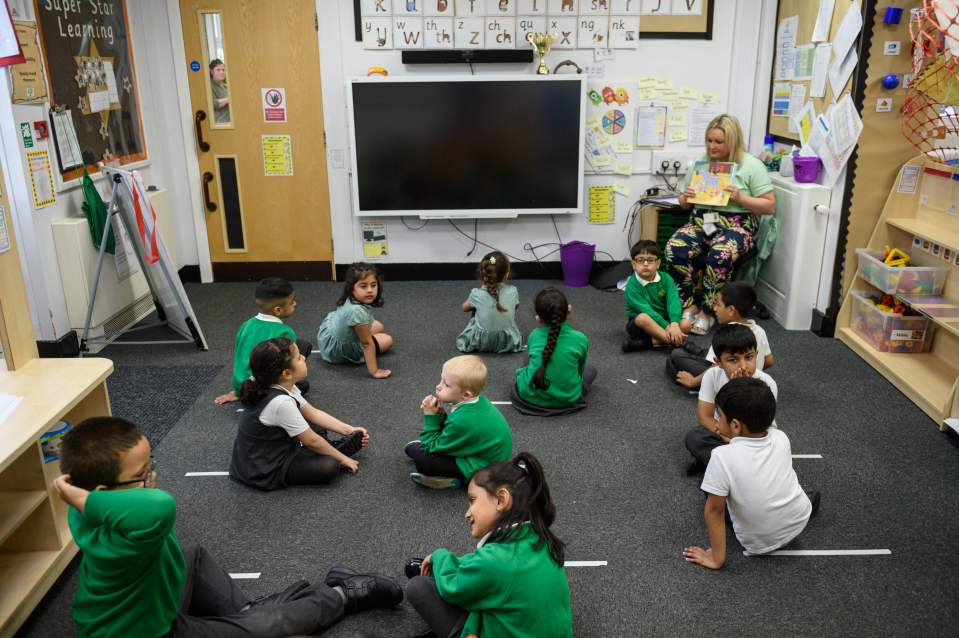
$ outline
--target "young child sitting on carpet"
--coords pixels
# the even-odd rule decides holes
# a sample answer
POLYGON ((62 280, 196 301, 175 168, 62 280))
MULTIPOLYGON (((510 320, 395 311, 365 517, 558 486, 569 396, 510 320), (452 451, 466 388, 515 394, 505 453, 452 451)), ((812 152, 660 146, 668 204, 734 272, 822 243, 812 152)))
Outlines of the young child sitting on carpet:
MULTIPOLYGON (((259 313, 242 324, 237 333, 235 341, 232 384, 232 390, 215 398, 215 403, 219 405, 239 400, 241 384, 251 376, 250 361, 250 354, 255 346, 262 341, 276 337, 285 337, 296 343, 302 354, 308 358, 313 346, 307 341, 298 339, 294 331, 283 323, 283 319, 290 317, 295 311, 297 305, 295 292, 292 286, 287 280, 280 278, 268 278, 261 281, 254 294, 259 313)), ((308 392, 309 384, 304 380, 298 383, 302 393, 308 392)))
POLYGON ((534 319, 542 326, 532 331, 528 338, 528 361, 526 367, 517 370, 515 384, 511 392, 511 398, 514 408, 525 414, 537 416, 550 416, 567 414, 583 409, 586 405, 584 398, 596 377, 596 369, 586 365, 589 345, 586 335, 570 327, 567 322, 567 318, 572 309, 563 293, 555 288, 551 287, 538 292, 534 302, 535 314, 534 319))
POLYGON ((792 465, 791 446, 785 434, 772 426, 776 408, 776 400, 771 389, 759 379, 740 377, 730 381, 716 395, 720 431, 730 440, 729 444, 714 450, 700 488, 707 494, 704 516, 710 544, 708 548, 694 546, 684 548, 683 555, 686 560, 712 569, 722 568, 726 557, 725 509, 727 505, 735 534, 748 555, 766 554, 782 547, 798 536, 818 509, 820 497, 818 492, 813 492, 810 498, 802 489, 792 465))
MULTIPOLYGON (((717 295, 714 307, 716 318, 720 324, 734 323, 744 325, 754 332, 757 343, 756 367, 760 370, 765 370, 773 366, 774 360, 765 330, 751 318, 757 301, 755 290, 749 285, 743 282, 730 282, 723 286, 717 295)), ((715 364, 715 356, 711 347, 704 358, 686 349, 676 349, 671 352, 667 362, 667 375, 679 384, 691 389, 699 388, 704 372, 715 364)))
POLYGON ((470 535, 479 542, 474 552, 458 556, 445 549, 436 549, 422 561, 420 576, 414 576, 407 586, 407 595, 414 608, 428 624, 435 636, 521 636, 529 638, 571 638, 573 634, 569 587, 564 569, 564 544, 550 529, 555 519, 555 510, 540 462, 530 453, 521 453, 511 461, 498 462, 476 472, 468 486, 469 506, 465 516, 470 526, 470 535))
POLYGON ((622 346, 623 353, 642 350, 662 345, 681 346, 685 340, 692 324, 691 320, 683 318, 682 307, 677 287, 670 275, 664 271, 659 270, 661 259, 660 249, 654 241, 642 240, 631 246, 631 262, 634 273, 629 277, 625 292, 627 322, 625 339, 622 346))
POLYGON ((295 384, 307 374, 307 363, 295 344, 284 338, 275 338, 257 345, 251 355, 253 378, 244 382, 240 397, 247 409, 241 414, 230 467, 230 477, 248 486, 264 490, 271 490, 293 485, 317 485, 329 483, 338 475, 341 468, 356 473, 358 462, 351 457, 370 441, 366 428, 352 426, 310 405, 302 396, 295 384), (344 437, 334 443, 328 442, 324 429, 334 432, 344 437))
POLYGON ((463 312, 473 312, 473 316, 456 340, 457 349, 463 352, 493 352, 497 353, 516 352, 522 349, 522 336, 516 322, 515 313, 519 299, 516 288, 508 284, 510 273, 510 264, 506 255, 496 250, 484 256, 478 268, 478 274, 483 287, 472 289, 467 300, 462 303, 463 312))
POLYGON ((358 262, 351 265, 346 272, 343 291, 336 304, 337 308, 328 314, 319 328, 317 338, 321 357, 328 363, 361 363, 365 361, 369 374, 375 378, 382 379, 390 376, 391 370, 379 368, 378 357, 389 350, 394 342, 393 337, 386 333, 382 323, 374 319, 372 308, 383 306, 382 291, 382 275, 374 265, 358 262))
POLYGON ((697 416, 699 425, 687 434, 685 443, 694 460, 687 472, 691 474, 701 471, 708 465, 713 449, 729 442, 729 436, 719 427, 719 413, 716 409, 716 396, 720 389, 732 379, 743 377, 759 378, 771 388, 774 398, 778 396, 777 384, 772 377, 757 368, 757 345, 754 333, 747 326, 728 322, 717 328, 712 341, 712 346, 718 365, 709 368, 704 374, 699 393, 697 416))
POLYGON ((494 462, 508 459, 512 450, 512 437, 507 423, 501 412, 482 394, 487 378, 487 367, 477 355, 463 355, 452 358, 445 363, 434 394, 427 395, 420 404, 424 415, 424 426, 419 439, 407 444, 404 451, 416 464, 417 472, 411 473, 410 478, 415 483, 436 489, 454 489, 466 484, 475 471, 494 462), (448 413, 443 410, 441 403, 451 404, 448 413))
POLYGON ((194 547, 182 552, 174 531, 176 504, 169 493, 155 488, 156 478, 150 444, 133 423, 116 417, 93 417, 82 422, 65 435, 60 450, 61 468, 66 474, 54 480, 53 487, 68 507, 68 527, 82 554, 73 612, 77 635, 84 637, 123 638, 137 636, 168 636, 182 638, 199 636, 275 638, 320 632, 345 614, 375 607, 392 607, 402 602, 403 592, 392 579, 374 574, 360 574, 341 568, 332 570, 323 585, 300 581, 278 593, 252 601, 202 547, 194 547))

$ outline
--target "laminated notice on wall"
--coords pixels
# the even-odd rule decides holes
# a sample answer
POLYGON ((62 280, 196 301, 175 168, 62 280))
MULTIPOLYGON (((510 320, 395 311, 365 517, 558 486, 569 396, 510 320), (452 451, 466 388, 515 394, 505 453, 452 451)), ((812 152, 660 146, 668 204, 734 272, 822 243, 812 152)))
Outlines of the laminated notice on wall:
POLYGON ((0 206, 0 253, 6 252, 10 247, 10 242, 9 233, 6 224, 5 211, 3 206, 0 206))
POLYGON ((383 222, 363 222, 361 226, 363 237, 363 253, 365 258, 378 258, 388 256, 388 246, 386 226, 383 222))
POLYGON ((264 172, 264 176, 293 176, 293 164, 291 135, 262 135, 261 140, 264 172))
POLYGON ((609 185, 602 186, 591 186, 589 189, 589 222, 595 224, 609 224, 615 222, 615 200, 613 186, 609 185))
POLYGON ((37 209, 56 203, 56 197, 54 189, 53 176, 48 151, 43 150, 26 151, 33 198, 33 206, 37 209))

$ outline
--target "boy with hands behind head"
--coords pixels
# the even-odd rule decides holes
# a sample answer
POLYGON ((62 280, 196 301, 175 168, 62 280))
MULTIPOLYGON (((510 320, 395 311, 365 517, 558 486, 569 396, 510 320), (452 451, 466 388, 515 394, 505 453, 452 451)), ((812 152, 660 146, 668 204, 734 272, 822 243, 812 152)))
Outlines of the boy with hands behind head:
POLYGON ((174 529, 176 506, 171 494, 155 488, 156 475, 150 445, 133 423, 116 417, 93 417, 80 423, 64 437, 60 452, 64 474, 53 481, 56 492, 69 507, 68 520, 71 533, 83 554, 73 613, 78 637, 202 637, 233 638, 256 636, 265 638, 318 633, 345 614, 375 607, 391 607, 402 602, 402 592, 393 580, 373 574, 357 574, 343 568, 331 570, 324 585, 300 581, 276 594, 252 601, 201 546, 181 551, 174 529))
POLYGON ((791 446, 785 434, 772 426, 776 408, 776 401, 770 388, 759 379, 740 377, 729 381, 716 395, 719 429, 731 442, 714 450, 700 488, 707 494, 704 516, 710 544, 708 548, 694 546, 683 548, 684 560, 712 569, 721 569, 726 557, 725 509, 727 505, 735 534, 748 555, 767 554, 789 543, 801 533, 818 507, 819 495, 814 491, 811 501, 801 487, 792 465, 791 446))

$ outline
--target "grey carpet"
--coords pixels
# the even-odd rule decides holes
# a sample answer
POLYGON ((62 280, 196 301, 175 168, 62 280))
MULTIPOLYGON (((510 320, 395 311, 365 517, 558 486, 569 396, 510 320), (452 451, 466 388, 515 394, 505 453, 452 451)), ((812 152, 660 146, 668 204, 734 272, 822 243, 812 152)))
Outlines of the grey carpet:
POLYGON ((215 377, 222 365, 177 365, 167 366, 123 364, 117 363, 108 381, 112 410, 114 415, 132 420, 138 424, 153 447, 157 446, 215 377))
MULTIPOLYGON (((706 543, 698 481, 683 474, 687 459, 682 436, 695 422, 695 400, 665 379, 663 351, 621 355, 623 297, 590 289, 566 289, 574 309, 571 322, 591 336, 590 360, 600 373, 585 412, 552 420, 526 417, 504 406, 517 450, 532 450, 544 463, 559 513, 555 532, 567 542, 570 560, 608 560, 608 567, 569 569, 576 636, 825 635, 957 635, 959 609, 951 598, 959 583, 959 560, 953 546, 959 534, 959 468, 956 437, 940 433, 923 413, 841 343, 764 322, 777 361, 770 371, 780 386, 779 425, 790 437, 794 453, 821 453, 824 459, 794 461, 802 484, 823 491, 822 509, 795 546, 808 549, 890 548, 891 557, 745 558, 730 532, 727 568, 716 573, 686 564, 679 553, 684 545, 706 543)), ((180 543, 204 543, 228 571, 263 572, 260 580, 243 582, 252 596, 279 589, 298 577, 317 578, 334 562, 395 575, 402 583, 402 560, 440 546, 466 552, 472 546, 463 517, 467 505, 462 493, 432 493, 411 485, 402 446, 420 429, 419 401, 436 384, 443 360, 456 354, 453 340, 467 319, 457 308, 470 289, 469 282, 386 282, 386 305, 375 314, 397 338, 397 349, 382 360, 395 374, 388 380, 369 379, 363 366, 339 368, 310 357, 311 403, 349 422, 370 427, 373 444, 359 456, 360 472, 325 487, 257 494, 224 478, 185 478, 187 470, 227 470, 237 407, 214 407, 211 399, 229 385, 233 335, 240 321, 253 314, 251 283, 186 286, 211 347, 208 353, 177 345, 149 355, 153 366, 223 366, 158 447, 162 486, 177 496, 180 543)), ((423 626, 406 604, 399 609, 349 617, 323 635, 344 638, 362 629, 384 638, 411 635, 423 626)), ((33 616, 23 636, 71 636, 69 612, 76 574, 62 579, 33 616)), ((299 309, 289 322, 301 337, 314 340, 316 328, 339 294, 339 284, 297 283, 299 309)), ((484 356, 490 371, 487 396, 504 401, 521 354, 484 356)), ((522 331, 533 328, 531 302, 536 290, 552 282, 520 281, 522 331)), ((107 350, 119 367, 138 364, 145 352, 130 347, 107 350)))

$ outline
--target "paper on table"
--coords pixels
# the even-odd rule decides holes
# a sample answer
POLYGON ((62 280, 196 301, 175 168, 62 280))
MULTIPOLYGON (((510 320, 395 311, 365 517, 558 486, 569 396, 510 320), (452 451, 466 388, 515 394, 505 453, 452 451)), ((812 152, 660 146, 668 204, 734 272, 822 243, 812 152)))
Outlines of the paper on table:
POLYGON ((777 44, 775 66, 775 80, 791 79, 793 74, 795 50, 798 27, 798 14, 781 20, 777 30, 777 44))
POLYGON ((821 98, 825 96, 825 88, 828 75, 828 70, 832 47, 830 43, 816 45, 813 62, 812 78, 810 88, 810 97, 821 98))
POLYGON ((650 106, 641 106, 636 109, 636 147, 661 147, 665 145, 665 141, 667 118, 667 107, 663 105, 654 105, 650 106))
POLYGON ((4 423, 9 416, 13 412, 23 399, 23 396, 4 394, 0 394, 0 424, 4 423))
POLYGON ((833 106, 830 118, 834 148, 841 152, 855 145, 863 129, 863 124, 850 95, 846 94, 833 106))
POLYGON ((801 111, 805 102, 806 90, 806 85, 797 83, 791 85, 790 93, 788 114, 789 120, 788 131, 795 133, 799 131, 795 124, 795 118, 801 111))
POLYGON ((844 60, 847 54, 851 49, 863 26, 861 11, 858 1, 854 0, 850 5, 833 39, 833 48, 836 60, 844 60))
POLYGON ((705 146, 705 137, 706 129, 709 123, 719 112, 717 109, 709 107, 697 107, 691 109, 688 131, 688 146, 705 146))
POLYGON ((812 78, 814 67, 815 45, 811 44, 806 44, 795 47, 794 70, 793 79, 798 80, 808 80, 812 78))
POLYGON ((835 57, 829 71, 829 78, 834 98, 840 95, 848 81, 853 71, 858 63, 858 56, 855 50, 851 49, 842 61, 835 57))
POLYGON ((119 104, 120 99, 113 66, 111 60, 103 60, 103 67, 106 77, 107 92, 111 104, 119 104))
POLYGON ((835 0, 820 0, 818 13, 816 22, 811 40, 813 42, 824 42, 828 40, 835 0))

